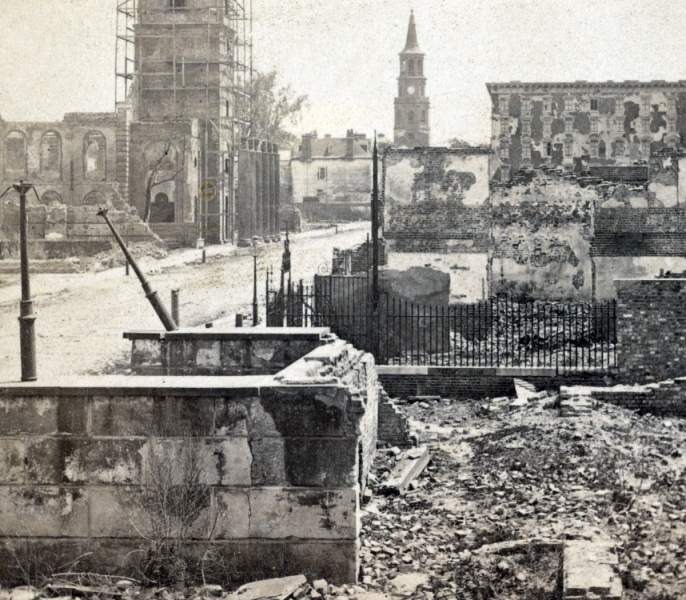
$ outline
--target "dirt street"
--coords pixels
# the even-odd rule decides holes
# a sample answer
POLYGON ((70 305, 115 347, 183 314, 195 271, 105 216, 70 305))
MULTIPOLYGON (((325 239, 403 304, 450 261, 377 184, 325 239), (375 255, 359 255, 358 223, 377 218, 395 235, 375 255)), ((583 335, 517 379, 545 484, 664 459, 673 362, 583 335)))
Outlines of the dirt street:
MULTIPOLYGON (((135 329, 159 330, 161 326, 133 272, 126 278, 122 267, 97 273, 73 274, 33 274, 31 280, 35 311, 39 314, 36 324, 37 340, 37 360, 39 381, 49 382, 51 377, 72 374, 92 374, 126 368, 130 346, 122 337, 123 331, 135 329)), ((251 312, 253 258, 245 252, 226 257, 227 252, 214 253, 210 250, 207 263, 187 264, 189 259, 199 261, 201 251, 177 251, 161 261, 144 261, 144 269, 153 287, 168 306, 172 288, 180 288, 180 312, 182 326, 192 326, 239 312, 251 312)), ((291 237, 293 279, 310 278, 314 273, 329 273, 333 247, 350 247, 365 240, 368 229, 363 223, 339 229, 340 233, 309 232, 291 237)), ((20 375, 18 324, 20 289, 17 277, 3 275, 0 285, 0 382, 17 381, 20 375)), ((258 265, 258 291, 263 305, 265 269, 271 264, 278 273, 283 245, 274 243, 262 248, 258 265)))

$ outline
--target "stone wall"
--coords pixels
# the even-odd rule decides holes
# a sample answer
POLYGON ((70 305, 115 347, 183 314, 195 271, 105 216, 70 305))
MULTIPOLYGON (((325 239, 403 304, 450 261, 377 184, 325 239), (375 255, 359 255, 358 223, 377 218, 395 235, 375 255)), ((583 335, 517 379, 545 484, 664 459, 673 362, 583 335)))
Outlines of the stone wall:
POLYGON ((137 576, 147 519, 140 497, 148 488, 155 449, 164 449, 164 456, 180 457, 186 447, 197 452, 202 469, 201 482, 209 488, 208 506, 193 524, 187 549, 189 560, 201 556, 210 543, 224 565, 215 579, 234 583, 251 579, 302 573, 336 582, 355 582, 358 572, 359 496, 376 448, 378 386, 372 358, 341 341, 334 341, 316 349, 275 376, 215 377, 110 377, 2 386, 0 392, 0 574, 3 583, 21 578, 9 549, 34 556, 49 556, 66 565, 80 556, 79 570, 137 576))
POLYGON ((173 332, 126 332, 123 337, 132 340, 131 368, 135 375, 272 375, 304 356, 323 343, 329 335, 328 328, 236 328, 219 330, 213 329, 180 330, 173 332))
POLYGON ((686 373, 686 354, 684 350, 686 343, 686 279, 657 279, 627 280, 616 280, 617 296, 617 356, 619 381, 630 383, 654 382, 680 376, 686 373))

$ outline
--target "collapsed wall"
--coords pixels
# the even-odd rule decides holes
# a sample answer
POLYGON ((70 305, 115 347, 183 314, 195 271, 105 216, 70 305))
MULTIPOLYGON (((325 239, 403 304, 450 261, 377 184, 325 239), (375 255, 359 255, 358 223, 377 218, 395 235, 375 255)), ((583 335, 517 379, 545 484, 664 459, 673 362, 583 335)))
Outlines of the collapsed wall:
POLYGON ((206 489, 206 504, 190 525, 183 555, 195 565, 209 548, 222 567, 217 579, 236 581, 302 573, 336 582, 354 582, 358 572, 359 500, 376 447, 378 386, 373 358, 340 340, 329 338, 286 368, 270 375, 179 377, 170 376, 104 377, 37 384, 6 385, 0 388, 0 569, 0 582, 20 579, 15 555, 54 556, 63 565, 78 559, 78 570, 137 576, 148 546, 150 513, 143 501, 159 480, 155 473, 166 464, 179 465, 185 452, 192 452, 201 468, 200 484, 206 489))

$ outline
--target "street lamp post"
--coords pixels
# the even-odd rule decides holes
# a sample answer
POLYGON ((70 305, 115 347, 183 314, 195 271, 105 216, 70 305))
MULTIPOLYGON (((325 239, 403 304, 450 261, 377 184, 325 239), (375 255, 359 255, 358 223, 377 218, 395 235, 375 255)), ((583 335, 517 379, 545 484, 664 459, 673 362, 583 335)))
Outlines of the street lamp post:
POLYGON ((20 331, 21 381, 33 381, 37 380, 36 369, 35 338, 35 324, 36 316, 34 312, 30 289, 28 254, 28 218, 26 193, 34 187, 29 183, 22 181, 12 186, 19 195, 20 199, 20 255, 21 277, 21 296, 19 321, 20 331))

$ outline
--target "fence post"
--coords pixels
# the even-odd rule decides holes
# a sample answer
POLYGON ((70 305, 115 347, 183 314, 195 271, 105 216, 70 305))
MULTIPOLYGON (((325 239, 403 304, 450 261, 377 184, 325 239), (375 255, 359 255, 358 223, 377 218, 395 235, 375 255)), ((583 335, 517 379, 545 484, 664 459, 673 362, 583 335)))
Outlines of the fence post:
POLYGON ((179 301, 179 289, 171 289, 171 308, 172 318, 177 325, 180 326, 179 301))

